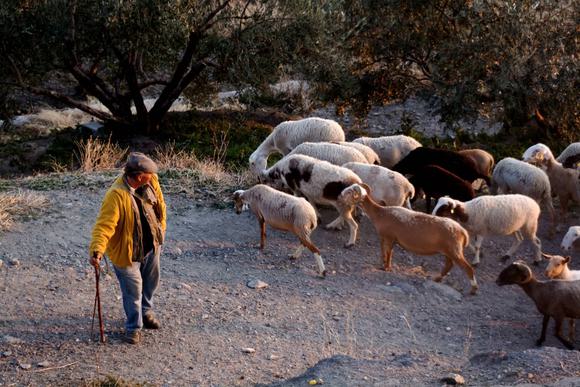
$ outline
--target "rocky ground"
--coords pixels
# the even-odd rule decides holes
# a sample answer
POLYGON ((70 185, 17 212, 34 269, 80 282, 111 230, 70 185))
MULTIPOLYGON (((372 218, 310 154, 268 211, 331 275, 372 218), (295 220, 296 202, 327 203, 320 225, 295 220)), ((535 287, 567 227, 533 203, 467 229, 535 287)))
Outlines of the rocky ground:
MULTIPOLYGON (((580 385, 580 352, 566 350, 552 335, 552 324, 544 347, 534 347, 542 320, 531 301, 518 286, 498 287, 494 281, 505 264, 497 260, 512 242, 507 236, 484 241, 482 262, 476 272, 481 287, 478 296, 468 296, 469 284, 463 272, 456 267, 441 285, 430 280, 443 266, 442 256, 418 257, 397 248, 394 254, 394 270, 390 274, 380 270, 379 245, 369 220, 363 217, 357 246, 346 251, 343 247, 348 231, 333 232, 318 228, 313 239, 322 251, 329 274, 325 280, 316 276, 314 259, 306 253, 298 262, 286 258, 297 243, 291 235, 269 230, 266 249, 260 253, 257 221, 250 214, 235 215, 231 208, 219 209, 183 194, 168 194, 168 238, 162 257, 162 283, 155 300, 157 313, 163 324, 161 331, 146 331, 141 345, 131 346, 119 341, 124 319, 117 280, 109 274, 102 277, 101 294, 108 341, 105 345, 94 342, 99 332, 91 330, 95 277, 87 262, 87 248, 91 229, 107 184, 42 192, 51 200, 48 211, 18 225, 16 229, 0 236, 0 386, 84 385, 110 378, 156 385, 232 386, 236 385, 297 386, 320 383, 331 386, 439 386, 449 373, 461 374, 467 385, 580 385), (247 283, 259 279, 269 286, 252 290, 247 283)), ((548 224, 543 217, 539 235, 545 252, 559 253, 559 243, 569 224, 580 224, 580 215, 577 206, 553 239, 548 239, 548 224)), ((531 247, 525 244, 517 255, 531 263, 531 247)), ((329 210, 322 212, 325 223, 335 215, 329 210)), ((536 275, 542 276, 542 268, 535 268, 536 275)))

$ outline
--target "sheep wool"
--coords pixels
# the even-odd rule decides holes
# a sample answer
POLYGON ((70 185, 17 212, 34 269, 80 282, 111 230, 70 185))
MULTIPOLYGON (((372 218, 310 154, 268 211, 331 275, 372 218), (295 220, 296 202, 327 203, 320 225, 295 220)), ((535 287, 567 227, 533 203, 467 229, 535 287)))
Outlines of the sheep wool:
POLYGON ((384 136, 375 138, 367 137, 361 137, 352 141, 355 143, 359 143, 367 146, 374 150, 381 160, 381 165, 388 168, 391 168, 410 153, 414 149, 423 145, 410 136, 400 135, 395 135, 393 136, 384 136))
POLYGON ((580 226, 571 226, 563 238, 561 243, 561 247, 563 251, 568 251, 574 248, 580 248, 580 226))
POLYGON ((332 164, 340 166, 348 162, 355 162, 368 163, 367 158, 359 151, 353 147, 345 146, 336 143, 324 142, 306 142, 299 145, 290 152, 289 155, 296 155, 296 154, 309 156, 321 160, 330 162, 332 164))
POLYGON ((341 126, 336 122, 332 120, 315 117, 312 117, 294 121, 285 121, 276 126, 271 133, 258 147, 250 156, 249 161, 251 171, 257 174, 266 169, 268 156, 272 153, 277 152, 286 155, 292 151, 296 146, 304 142, 335 141, 340 142, 345 140, 345 135, 341 126))

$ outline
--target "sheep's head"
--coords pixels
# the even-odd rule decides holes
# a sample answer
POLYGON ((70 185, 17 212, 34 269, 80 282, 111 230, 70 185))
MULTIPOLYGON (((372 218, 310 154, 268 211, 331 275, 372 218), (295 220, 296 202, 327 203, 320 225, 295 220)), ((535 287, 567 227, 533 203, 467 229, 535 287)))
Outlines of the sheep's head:
POLYGON ((233 198, 235 211, 238 215, 239 214, 243 211, 246 206, 246 205, 243 200, 243 196, 244 190, 238 190, 233 193, 233 198))
POLYGON ((252 173, 258 176, 265 170, 266 170, 267 164, 267 157, 254 152, 250 157, 249 160, 249 166, 252 173))
POLYGON ((580 226, 573 226, 568 229, 568 230, 561 243, 561 246, 562 250, 567 251, 571 250, 573 246, 574 247, 580 246, 580 226))
POLYGON ((557 255, 550 255, 542 253, 544 258, 549 261, 548 265, 546 266, 545 273, 546 277, 551 278, 556 278, 560 276, 568 263, 569 263, 571 259, 569 256, 565 257, 557 255))
POLYGON ((362 184, 354 184, 344 189, 340 194, 338 198, 338 202, 344 203, 348 205, 355 205, 363 201, 366 196, 370 194, 370 187, 364 183, 362 184))
POLYGON ((499 275, 496 281, 497 285, 501 286, 513 284, 517 284, 521 285, 526 283, 530 281, 533 277, 531 269, 526 265, 524 261, 518 260, 505 268, 499 275))
POLYGON ((465 212, 465 208, 463 203, 457 200, 447 197, 441 197, 438 201, 435 207, 432 212, 432 214, 437 216, 446 217, 462 222, 467 222, 469 218, 465 212))
POLYGON ((540 165, 544 165, 547 161, 554 158, 552 153, 548 147, 542 143, 538 143, 528 148, 524 153, 522 157, 523 161, 533 164, 540 165))

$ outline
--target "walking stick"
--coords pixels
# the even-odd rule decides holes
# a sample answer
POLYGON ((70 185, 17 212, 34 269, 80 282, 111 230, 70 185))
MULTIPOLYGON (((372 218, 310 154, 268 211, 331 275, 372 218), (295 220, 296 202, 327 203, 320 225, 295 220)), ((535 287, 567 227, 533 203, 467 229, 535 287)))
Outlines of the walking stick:
POLYGON ((100 333, 100 342, 105 344, 104 326, 102 317, 99 286, 100 270, 100 266, 96 265, 95 267, 96 289, 95 299, 94 303, 92 323, 91 328, 92 336, 94 337, 93 331, 95 314, 98 310, 99 325, 100 333))

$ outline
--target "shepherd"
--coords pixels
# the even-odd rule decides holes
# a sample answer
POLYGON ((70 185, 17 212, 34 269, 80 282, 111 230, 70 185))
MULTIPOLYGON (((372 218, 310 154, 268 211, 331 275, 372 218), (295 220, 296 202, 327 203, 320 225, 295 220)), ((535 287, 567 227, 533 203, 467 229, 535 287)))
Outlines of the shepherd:
POLYGON ((166 227, 166 207, 157 174, 158 168, 154 161, 142 153, 134 152, 128 156, 124 171, 114 182, 105 195, 93 229, 90 247, 90 264, 97 267, 105 253, 109 256, 119 282, 126 319, 124 341, 135 345, 141 341, 141 329, 160 329, 160 324, 153 311, 153 297, 159 285, 161 246, 164 240, 166 227))

